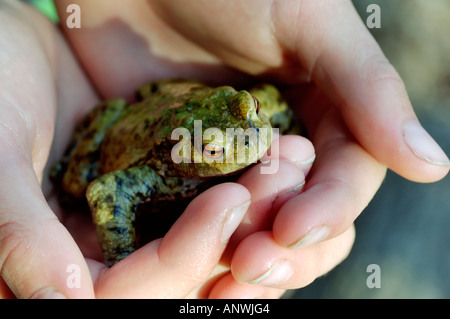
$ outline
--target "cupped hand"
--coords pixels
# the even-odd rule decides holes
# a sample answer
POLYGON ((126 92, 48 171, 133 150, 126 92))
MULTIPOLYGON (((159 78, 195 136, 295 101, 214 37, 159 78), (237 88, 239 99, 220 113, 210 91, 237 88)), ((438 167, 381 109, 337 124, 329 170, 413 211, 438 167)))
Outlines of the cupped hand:
POLYGON ((250 195, 247 189, 238 184, 222 184, 210 189, 196 198, 164 238, 152 242, 110 269, 94 259, 100 257, 94 229, 88 216, 75 212, 69 214, 58 206, 53 188, 48 179, 48 168, 60 158, 76 123, 99 99, 66 43, 53 25, 31 8, 16 1, 3 1, 0 6, 0 38, 2 43, 11 43, 2 49, 0 57, 0 79, 2 90, 0 97, 0 174, 2 178, 0 189, 0 298, 83 298, 130 297, 181 298, 204 285, 213 269, 217 265, 229 238, 240 223, 250 203, 250 195))
MULTIPOLYGON (((387 166, 403 176, 417 182, 433 182, 448 173, 448 159, 417 121, 400 78, 386 59, 357 16, 349 1, 226 1, 198 1, 187 6, 179 1, 137 1, 132 4, 121 1, 78 1, 83 12, 82 29, 67 32, 67 36, 96 89, 102 97, 127 96, 140 84, 151 79, 170 76, 194 77, 215 82, 246 83, 249 78, 242 73, 261 76, 291 85, 296 108, 315 146, 317 159, 302 193, 290 198, 282 198, 260 223, 254 197, 271 198, 276 203, 277 191, 250 187, 251 171, 240 180, 253 196, 249 216, 229 246, 237 248, 231 258, 232 277, 226 274, 216 285, 210 296, 227 296, 227 292, 242 292, 241 288, 269 286, 288 288, 304 285, 328 269, 345 256, 352 239, 351 223, 367 204, 380 184, 387 166), (290 275, 269 280, 277 268, 290 275), (244 73, 231 70, 228 65, 244 73)), ((2 37, 11 39, 13 43, 2 56, 3 88, 1 103, 7 107, 2 117, 2 168, 3 172, 1 218, 1 275, 17 295, 26 297, 56 290, 77 297, 77 292, 67 290, 65 268, 68 262, 80 265, 83 279, 79 295, 92 296, 90 275, 72 239, 48 208, 39 186, 54 129, 51 119, 58 103, 60 110, 54 154, 67 140, 72 124, 97 98, 68 52, 62 53, 64 46, 49 26, 27 10, 25 24, 2 14, 2 22, 18 28, 2 28, 2 37), (29 55, 37 46, 46 52, 29 55)), ((14 2, 4 1, 1 10, 16 10, 14 2)), ((58 1, 61 16, 65 17, 65 1, 58 1)))
MULTIPOLYGON (((93 102, 96 98, 60 35, 48 21, 27 6, 17 1, 3 1, 0 5, 0 38, 2 43, 9 43, 2 47, 0 58, 0 80, 2 89, 0 95, 0 169, 2 178, 0 185, 0 285, 1 297, 11 296, 11 292, 18 298, 48 297, 57 298, 64 295, 72 297, 93 297, 93 291, 89 270, 83 257, 71 235, 59 220, 47 203, 40 185, 46 179, 44 171, 49 155, 55 130, 56 104, 62 105, 61 112, 76 115, 76 100, 83 102, 93 102), (67 269, 70 264, 77 265, 80 273, 80 285, 84 288, 68 291, 67 282, 67 269)), ((58 131, 58 140, 65 139, 70 133, 70 127, 65 131, 63 124, 58 131)))
MULTIPOLYGON (((210 296, 217 297, 238 296, 247 288, 248 295, 278 295, 280 290, 265 290, 260 287, 292 288, 303 286, 330 269, 348 253, 353 239, 353 221, 367 205, 379 187, 388 167, 413 182, 432 182, 443 178, 449 171, 449 160, 437 144, 420 125, 410 103, 403 83, 359 18, 350 1, 278 1, 274 0, 228 1, 198 1, 187 3, 179 0, 159 0, 137 1, 132 4, 121 1, 77 1, 83 14, 82 27, 78 30, 66 30, 66 35, 98 91, 103 96, 130 96, 136 86, 148 80, 166 77, 193 77, 213 83, 249 84, 252 76, 278 83, 286 88, 285 93, 307 130, 316 152, 316 160, 302 191, 298 192, 303 179, 299 169, 289 163, 296 161, 299 139, 292 137, 282 155, 287 162, 281 161, 278 174, 262 176, 254 171, 247 172, 240 181, 252 194, 252 203, 247 217, 232 239, 226 254, 232 270, 218 281, 210 296), (278 275, 269 280, 276 268, 282 269, 285 276, 278 275), (294 188, 293 196, 278 196, 290 188, 294 188)), ((66 6, 74 1, 58 1, 59 13, 64 18, 66 6)), ((303 162, 307 162, 310 149, 301 155, 303 162)))

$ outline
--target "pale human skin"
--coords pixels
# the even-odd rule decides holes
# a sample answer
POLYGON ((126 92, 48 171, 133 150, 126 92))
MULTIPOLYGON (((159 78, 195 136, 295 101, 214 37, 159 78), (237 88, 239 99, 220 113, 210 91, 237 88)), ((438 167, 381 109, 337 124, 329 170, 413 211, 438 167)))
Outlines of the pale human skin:
POLYGON ((354 239, 353 222, 377 191, 388 167, 408 179, 419 182, 434 182, 444 177, 450 168, 448 158, 426 132, 420 128, 401 79, 386 59, 348 1, 191 1, 161 0, 128 2, 117 0, 56 1, 62 18, 69 3, 78 3, 82 9, 82 29, 66 33, 74 53, 56 29, 41 16, 14 0, 4 0, 0 7, 0 30, 0 38, 10 45, 3 48, 0 57, 0 108, 0 165, 2 180, 0 185, 0 265, 2 280, 0 293, 4 298, 13 292, 17 297, 117 297, 279 297, 285 289, 302 287, 333 268, 348 254, 354 239), (89 222, 80 217, 68 217, 56 206, 44 169, 60 157, 76 122, 100 99, 113 96, 129 97, 141 83, 157 78, 179 76, 236 84, 249 80, 243 74, 265 74, 268 79, 293 85, 287 94, 296 102, 294 106, 307 127, 314 147, 304 138, 292 136, 280 138, 280 168, 277 174, 260 175, 257 167, 248 171, 237 183, 216 186, 198 197, 163 239, 152 242, 110 269, 95 260, 98 252, 89 248, 95 240, 94 230, 88 232, 89 222), (80 288, 70 288, 66 281, 68 264, 80 266, 80 288), (300 188, 310 168, 301 166, 315 155, 317 156, 302 193, 300 188), (233 233, 243 214, 250 199, 251 203, 241 226, 233 233), (223 274, 216 280, 206 280, 215 273, 223 274), (312 229, 321 229, 313 235, 307 236, 312 229), (244 72, 240 73, 227 68, 224 64, 244 72), (222 251, 227 247, 224 257, 219 263, 222 251))

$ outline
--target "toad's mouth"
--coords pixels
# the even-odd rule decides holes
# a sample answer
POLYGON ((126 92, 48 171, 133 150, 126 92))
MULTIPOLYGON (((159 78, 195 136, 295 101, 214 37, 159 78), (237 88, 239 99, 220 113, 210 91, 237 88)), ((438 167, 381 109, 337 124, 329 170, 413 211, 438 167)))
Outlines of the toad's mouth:
POLYGON ((249 125, 249 127, 256 130, 257 133, 259 130, 258 126, 257 128, 256 126, 251 119, 247 119, 247 121, 249 125))
POLYGON ((187 136, 174 146, 172 150, 172 155, 185 155, 181 158, 171 158, 176 162, 181 161, 199 163, 205 162, 248 163, 258 160, 267 150, 271 143, 272 129, 266 128, 248 128, 244 130, 243 128, 230 128, 224 133, 218 129, 212 134, 205 133, 201 139, 195 137, 191 139, 187 136), (189 150, 193 150, 192 154, 189 150))
MULTIPOLYGON (((205 133, 199 136, 191 138, 187 129, 180 132, 186 134, 178 143, 173 146, 171 153, 173 163, 183 172, 199 176, 213 176, 229 174, 242 169, 260 160, 267 152, 271 144, 273 133, 272 128, 265 127, 261 128, 230 128, 226 130, 226 133, 218 129, 211 135, 205 133)), ((179 137, 184 134, 178 134, 179 137)))

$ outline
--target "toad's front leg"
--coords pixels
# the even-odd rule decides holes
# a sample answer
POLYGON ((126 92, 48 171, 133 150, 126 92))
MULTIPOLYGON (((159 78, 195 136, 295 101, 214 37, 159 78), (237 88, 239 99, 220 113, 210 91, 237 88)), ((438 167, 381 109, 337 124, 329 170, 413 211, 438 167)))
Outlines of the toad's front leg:
POLYGON ((134 251, 136 246, 135 241, 136 237, 134 225, 136 206, 140 203, 147 201, 152 197, 169 192, 162 178, 149 167, 142 165, 123 170, 115 171, 104 175, 91 182, 86 192, 86 196, 91 210, 94 222, 96 226, 98 239, 101 246, 106 264, 111 266, 127 256, 134 251))

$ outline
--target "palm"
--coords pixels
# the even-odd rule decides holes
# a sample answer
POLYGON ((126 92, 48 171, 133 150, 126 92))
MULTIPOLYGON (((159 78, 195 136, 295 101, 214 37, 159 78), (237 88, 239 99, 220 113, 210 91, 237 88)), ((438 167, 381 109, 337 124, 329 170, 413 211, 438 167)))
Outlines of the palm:
MULTIPOLYGON (((236 24, 233 29, 215 23, 207 13, 198 12, 199 18, 208 24, 208 33, 201 38, 194 37, 200 31, 195 28, 183 28, 183 33, 176 32, 177 26, 189 25, 189 16, 179 16, 184 12, 175 12, 173 17, 168 13, 162 21, 155 18, 165 14, 159 11, 157 15, 150 6, 146 7, 145 16, 151 17, 148 33, 135 31, 140 21, 123 19, 108 19, 98 27, 87 30, 82 37, 69 37, 96 89, 103 98, 122 96, 132 99, 135 88, 144 82, 158 78, 173 77, 191 77, 214 83, 249 85, 255 80, 247 73, 264 74, 267 79, 291 85, 285 90, 295 108, 301 111, 303 122, 312 130, 321 114, 309 114, 310 106, 315 104, 316 97, 309 99, 308 92, 315 91, 313 87, 302 88, 301 72, 292 80, 293 71, 301 71, 301 65, 291 65, 283 58, 287 52, 280 46, 276 39, 270 44, 248 36, 243 36, 237 39, 229 40, 236 34, 235 29, 245 28, 244 35, 249 35, 261 32, 271 32, 267 26, 271 24, 270 17, 258 11, 260 3, 249 3, 247 10, 259 18, 257 24, 247 25, 243 20, 242 25, 236 24), (103 54, 106 52, 114 52, 114 54, 103 54), (156 33, 162 37, 154 37, 156 33)), ((88 218, 84 215, 77 216, 72 214, 66 218, 66 224, 87 257, 99 258, 98 244, 93 245, 95 234, 88 218), (86 237, 86 229, 90 230, 86 237)), ((253 227, 239 230, 230 248, 236 247, 242 239, 251 233, 270 228, 271 217, 269 213, 260 215, 253 223, 253 227)), ((67 113, 59 121, 73 118, 73 114, 67 113)), ((61 130, 65 135, 70 127, 64 126, 61 130)))
MULTIPOLYGON (((297 288, 305 285, 332 268, 346 256, 353 240, 352 223, 378 189, 386 169, 381 162, 408 179, 423 182, 437 181, 448 173, 448 158, 417 122, 402 82, 358 17, 350 1, 288 1, 250 0, 210 1, 152 0, 127 2, 120 0, 77 0, 82 10, 82 29, 65 31, 77 59, 50 23, 18 1, 7 0, 0 13, 8 28, 0 30, 0 38, 11 45, 5 47, 0 59, 3 91, 0 102, 8 106, 0 116, 0 141, 2 168, 0 223, 0 258, 3 278, 18 297, 37 296, 58 297, 58 291, 71 297, 94 297, 93 282, 99 296, 130 296, 179 297, 201 284, 217 262, 224 247, 218 236, 225 212, 252 199, 245 221, 235 232, 229 247, 233 257, 231 264, 232 273, 220 279, 212 293, 213 297, 276 296, 280 291, 254 290, 258 285, 241 285, 235 281, 248 282, 272 270, 278 259, 292 271, 288 280, 281 282, 263 280, 263 284, 278 288, 297 288), (280 138, 280 168, 277 174, 261 176, 251 169, 242 176, 238 184, 221 184, 198 196, 167 235, 107 271, 98 263, 87 265, 69 233, 56 219, 43 197, 38 181, 43 180, 43 190, 59 217, 65 222, 86 256, 97 258, 99 253, 88 249, 95 238, 88 216, 66 213, 56 206, 44 167, 52 164, 60 158, 76 123, 100 99, 119 96, 131 99, 135 88, 151 79, 174 77, 192 77, 215 84, 249 85, 256 78, 284 85, 286 94, 305 125, 316 149, 317 158, 302 194, 295 193, 304 182, 303 163, 314 156, 314 148, 298 136, 280 138), (64 270, 68 263, 80 265, 81 289, 68 289, 64 270), (55 127, 54 119, 57 108, 58 116, 55 127)), ((61 0, 56 2, 63 23, 70 0, 61 0)), ((0 279, 0 296, 7 290, 0 279)))
MULTIPOLYGON (((93 84, 103 97, 125 96, 132 99, 135 88, 146 81, 158 77, 193 77, 217 83, 238 84, 249 84, 254 80, 243 72, 253 72, 256 68, 262 71, 271 67, 270 63, 262 59, 261 52, 269 50, 279 58, 284 54, 280 47, 257 42, 249 37, 243 37, 235 41, 228 41, 235 33, 233 29, 220 27, 210 28, 209 34, 203 39, 192 40, 189 36, 199 30, 188 30, 186 35, 180 34, 172 29, 172 21, 160 21, 154 24, 160 29, 148 31, 154 34, 171 36, 171 42, 164 38, 164 52, 155 53, 152 49, 160 44, 160 38, 152 36, 147 37, 135 33, 130 21, 113 19, 105 22, 106 26, 89 31, 88 37, 92 37, 92 41, 85 42, 81 45, 75 42, 75 50, 88 64, 87 73, 94 79, 93 84), (227 64, 240 68, 242 72, 229 68, 227 64), (246 58, 236 61, 235 56, 243 56, 246 58), (111 42, 95 40, 97 39, 112 39, 111 42), (221 39, 221 43, 211 43, 215 39, 221 39), (115 53, 112 55, 104 55, 105 51, 115 53), (242 48, 249 49, 249 42, 252 49, 248 52, 242 48), (213 47, 218 49, 208 52, 213 47), (171 62, 175 57, 178 62, 171 62), (186 52, 185 56, 179 52, 186 52)), ((65 214, 52 196, 49 201, 54 209, 65 223, 77 241, 86 256, 99 258, 98 246, 92 244, 95 240, 95 235, 87 214, 65 214)), ((57 123, 64 123, 64 125, 57 125, 55 134, 57 138, 53 145, 53 151, 47 163, 56 163, 68 143, 68 139, 77 121, 94 104, 86 105, 86 101, 71 100, 62 103, 71 103, 76 108, 61 108, 67 112, 60 112, 57 123)), ((259 10, 261 4, 254 1, 254 16, 261 16, 257 24, 243 34, 254 34, 256 30, 266 30, 270 23, 259 10)), ((158 16, 150 5, 146 7, 146 15, 150 17, 158 16)), ((45 178, 44 189, 53 194, 51 183, 45 178)), ((283 65, 271 70, 284 76, 282 70, 287 70, 283 65)), ((183 25, 184 21, 179 17, 172 19, 183 25)), ((71 83, 72 88, 81 84, 71 83)), ((235 25, 234 28, 241 28, 245 26, 235 25)), ((202 19, 209 19, 205 14, 202 19)), ((253 10, 250 6, 247 10, 253 10)), ((83 82, 83 86, 89 85, 83 82)))

